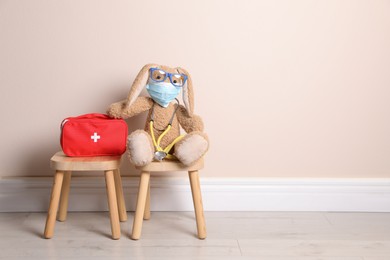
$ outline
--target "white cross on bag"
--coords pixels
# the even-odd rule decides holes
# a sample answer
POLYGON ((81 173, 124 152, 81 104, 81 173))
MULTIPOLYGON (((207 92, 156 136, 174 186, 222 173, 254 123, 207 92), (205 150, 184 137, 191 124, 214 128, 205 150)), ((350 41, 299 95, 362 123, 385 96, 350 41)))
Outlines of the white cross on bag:
POLYGON ((94 132, 94 135, 91 136, 91 139, 95 140, 93 141, 95 142, 99 141, 97 140, 101 138, 97 133, 98 132, 94 132))

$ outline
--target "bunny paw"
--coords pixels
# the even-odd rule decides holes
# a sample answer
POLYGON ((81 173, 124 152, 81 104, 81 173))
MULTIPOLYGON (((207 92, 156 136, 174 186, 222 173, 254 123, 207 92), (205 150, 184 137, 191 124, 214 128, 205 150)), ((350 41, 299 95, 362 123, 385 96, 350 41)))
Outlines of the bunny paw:
POLYGON ((209 144, 207 137, 204 133, 196 133, 194 132, 187 135, 179 142, 175 146, 175 151, 174 155, 185 165, 189 166, 197 162, 208 150, 209 144))
POLYGON ((142 130, 135 131, 127 137, 127 142, 128 156, 132 164, 136 166, 144 166, 152 162, 154 149, 152 143, 150 135, 146 132, 142 130))

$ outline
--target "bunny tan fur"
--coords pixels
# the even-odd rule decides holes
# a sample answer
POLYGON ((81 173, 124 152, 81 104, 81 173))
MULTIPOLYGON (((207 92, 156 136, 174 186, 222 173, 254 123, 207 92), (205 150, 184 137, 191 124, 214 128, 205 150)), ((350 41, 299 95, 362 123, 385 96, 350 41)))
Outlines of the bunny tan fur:
MULTIPOLYGON (((126 119, 147 111, 148 115, 144 130, 139 130, 135 131, 128 136, 127 146, 130 162, 137 166, 143 166, 149 164, 153 159, 156 150, 153 143, 150 133, 150 127, 149 123, 151 119, 152 107, 154 107, 154 134, 156 138, 161 135, 168 125, 173 114, 172 128, 161 140, 160 147, 166 147, 180 135, 180 125, 187 134, 178 142, 173 147, 174 154, 179 161, 188 166, 195 163, 207 152, 209 145, 208 137, 203 131, 203 123, 201 117, 193 114, 194 106, 194 97, 191 77, 187 71, 181 68, 173 68, 166 66, 154 64, 147 64, 141 70, 134 81, 127 97, 127 99, 111 104, 107 112, 111 117, 126 119), (184 106, 176 104, 176 102, 171 102, 166 108, 159 105, 150 97, 139 97, 139 95, 149 80, 149 73, 151 68, 158 68, 173 74, 181 73, 187 76, 186 84, 182 87, 184 106), (177 107, 176 114, 173 113, 177 107)), ((170 82, 168 76, 165 81, 170 82)))

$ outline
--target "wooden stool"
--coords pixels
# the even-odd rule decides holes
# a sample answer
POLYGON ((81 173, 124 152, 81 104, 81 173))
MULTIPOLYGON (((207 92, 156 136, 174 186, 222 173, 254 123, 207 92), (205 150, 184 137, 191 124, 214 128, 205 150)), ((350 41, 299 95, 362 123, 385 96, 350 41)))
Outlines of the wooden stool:
POLYGON ((123 193, 121 178, 119 171, 121 156, 108 156, 86 157, 68 157, 61 152, 57 152, 51 159, 51 168, 56 170, 46 222, 44 234, 44 238, 52 238, 53 234, 58 207, 59 205, 58 220, 62 222, 66 220, 71 176, 72 171, 105 171, 105 176, 111 225, 112 235, 113 239, 120 239, 120 226, 119 221, 126 221, 127 217, 123 193), (61 196, 61 201, 59 204, 60 198, 61 196))
POLYGON ((188 167, 177 161, 170 161, 154 162, 142 167, 135 167, 141 171, 139 189, 135 214, 131 239, 137 240, 140 238, 141 234, 143 219, 148 220, 150 217, 150 172, 186 171, 189 173, 190 182, 195 212, 197 227, 198 239, 205 239, 207 235, 202 202, 198 171, 203 168, 204 164, 203 158, 192 166, 188 167))

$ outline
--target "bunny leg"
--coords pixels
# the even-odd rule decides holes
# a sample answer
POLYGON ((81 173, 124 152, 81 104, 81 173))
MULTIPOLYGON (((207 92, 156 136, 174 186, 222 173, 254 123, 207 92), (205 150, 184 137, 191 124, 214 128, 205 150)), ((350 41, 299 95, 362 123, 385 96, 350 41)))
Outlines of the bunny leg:
POLYGON ((128 155, 130 162, 136 166, 144 166, 152 162, 154 153, 154 149, 151 138, 149 134, 143 130, 136 130, 127 137, 127 145, 128 155))
POLYGON ((187 135, 175 145, 175 150, 174 155, 185 165, 189 166, 195 163, 207 152, 209 145, 208 139, 206 134, 201 132, 192 132, 187 135))

